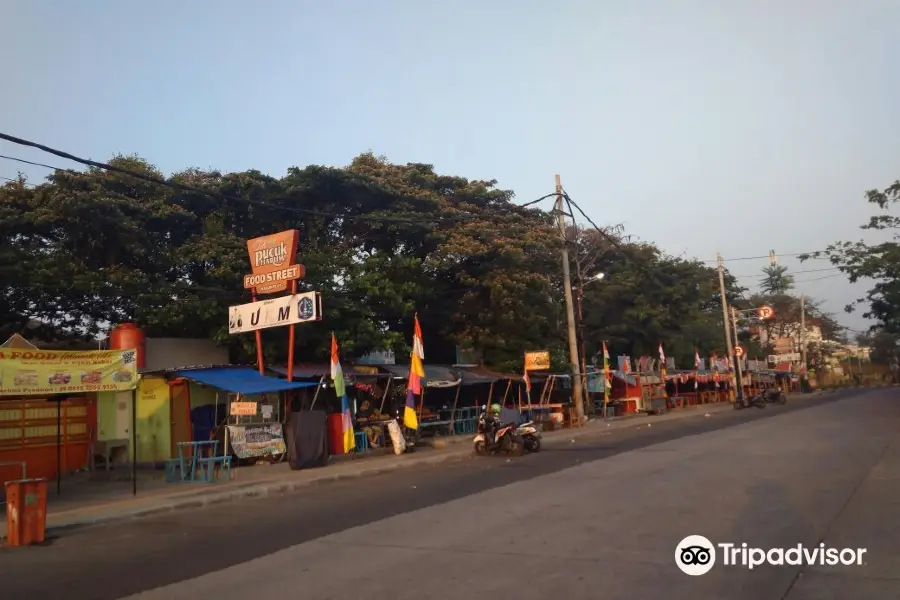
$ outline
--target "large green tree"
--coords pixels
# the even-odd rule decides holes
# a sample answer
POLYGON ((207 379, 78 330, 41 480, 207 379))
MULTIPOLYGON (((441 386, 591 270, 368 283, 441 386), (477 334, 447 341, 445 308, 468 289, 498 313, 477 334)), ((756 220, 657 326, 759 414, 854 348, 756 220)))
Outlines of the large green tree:
MULTIPOLYGON (((864 298, 859 299, 855 304, 869 304, 864 316, 875 320, 877 328, 890 334, 900 334, 900 217, 890 213, 891 207, 900 201, 900 180, 883 190, 871 190, 866 193, 868 203, 877 207, 878 213, 870 217, 869 222, 860 227, 865 230, 879 233, 890 238, 880 243, 850 242, 845 241, 832 244, 823 252, 800 256, 801 260, 825 257, 846 274, 852 283, 862 279, 872 279, 874 283, 864 298)), ((846 307, 847 312, 852 312, 856 306, 852 304, 846 307)))
MULTIPOLYGON (((479 350, 487 364, 499 369, 520 370, 524 351, 548 349, 560 369, 568 361, 559 236, 553 214, 516 205, 511 191, 498 188, 495 181, 478 181, 437 173, 431 165, 416 163, 398 165, 367 152, 343 168, 312 166, 291 168, 280 178, 252 170, 230 173, 191 168, 167 177, 138 156, 113 157, 111 165, 153 179, 165 179, 165 185, 110 170, 58 171, 36 186, 19 180, 0 187, 0 278, 3 288, 0 324, 8 334, 32 322, 76 334, 94 335, 119 322, 136 321, 152 336, 211 338, 230 348, 235 361, 253 360, 254 335, 228 336, 227 307, 250 301, 241 279, 249 269, 245 240, 287 229, 299 230, 299 259, 308 269, 300 288, 323 293, 324 321, 298 327, 295 349, 297 361, 325 361, 331 331, 335 332, 348 359, 376 349, 394 349, 402 358, 409 350, 413 316, 417 312, 423 328, 428 363, 452 363, 456 346, 479 350)), ((596 353, 605 338, 613 352, 654 355, 660 341, 681 364, 691 364, 695 346, 705 354, 724 347, 716 272, 700 263, 670 257, 651 244, 633 244, 619 227, 603 234, 591 228, 574 230, 569 243, 573 272, 584 277, 603 271, 607 278, 583 287, 584 339, 589 356, 596 353)), ((269 362, 285 361, 287 337, 285 330, 265 330, 262 335, 269 362)), ((729 276, 728 293, 733 302, 741 292, 729 276)))

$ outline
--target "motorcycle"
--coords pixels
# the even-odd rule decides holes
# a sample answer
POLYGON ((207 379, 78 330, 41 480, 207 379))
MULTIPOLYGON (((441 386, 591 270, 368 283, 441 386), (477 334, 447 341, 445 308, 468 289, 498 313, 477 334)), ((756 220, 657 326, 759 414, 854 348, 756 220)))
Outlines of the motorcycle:
POLYGON ((525 451, 525 443, 518 431, 515 422, 498 425, 492 441, 487 433, 489 425, 483 412, 478 421, 477 434, 473 440, 474 450, 477 455, 497 454, 502 452, 514 456, 522 456, 525 451))
POLYGON ((531 420, 518 426, 517 431, 522 438, 524 443, 524 447, 527 452, 534 453, 539 452, 541 448, 541 433, 531 420))
POLYGON ((753 406, 763 410, 767 405, 766 400, 761 393, 760 395, 749 397, 745 396, 742 398, 735 399, 734 406, 735 410, 739 410, 753 406))
POLYGON ((775 388, 766 389, 762 394, 766 403, 774 404, 785 405, 787 401, 787 397, 782 390, 775 388))

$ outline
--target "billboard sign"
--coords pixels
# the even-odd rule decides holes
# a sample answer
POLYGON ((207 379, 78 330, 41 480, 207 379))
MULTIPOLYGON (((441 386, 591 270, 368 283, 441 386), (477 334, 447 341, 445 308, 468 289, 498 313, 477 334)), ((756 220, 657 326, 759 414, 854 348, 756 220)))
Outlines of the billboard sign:
POLYGON ((288 281, 305 277, 305 266, 296 264, 297 247, 299 234, 297 230, 289 230, 256 238, 246 241, 251 265, 252 273, 244 277, 244 288, 254 288, 257 294, 270 294, 284 291, 288 289, 288 281))
POLYGON ((263 329, 297 324, 322 320, 322 310, 321 295, 317 292, 308 292, 269 299, 230 307, 228 320, 229 334, 239 334, 263 329))
POLYGON ((550 370, 550 355, 549 351, 538 351, 536 352, 527 352, 525 355, 525 370, 531 371, 532 370, 550 370))

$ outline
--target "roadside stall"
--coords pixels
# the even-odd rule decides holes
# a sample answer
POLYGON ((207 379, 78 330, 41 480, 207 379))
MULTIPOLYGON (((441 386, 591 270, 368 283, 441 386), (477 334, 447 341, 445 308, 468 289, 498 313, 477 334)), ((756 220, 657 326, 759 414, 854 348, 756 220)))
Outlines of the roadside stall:
POLYGON ((121 417, 127 420, 122 430, 130 432, 126 447, 131 456, 131 477, 136 495, 135 429, 134 422, 136 399, 138 356, 134 349, 91 351, 50 350, 39 349, 19 338, 0 348, 0 466, 13 468, 2 471, 3 481, 28 477, 56 479, 57 494, 61 493, 62 474, 93 467, 97 426, 96 400, 98 391, 110 391, 123 395, 121 417))
MULTIPOLYGON (((262 458, 276 459, 285 454, 286 448, 282 420, 283 392, 317 386, 314 382, 293 382, 262 375, 255 370, 243 367, 220 367, 176 371, 172 375, 214 388, 225 397, 226 425, 214 433, 212 440, 197 440, 185 443, 184 455, 191 457, 211 453, 213 457, 233 457, 239 460, 248 460, 262 458)), ((181 473, 181 479, 187 474, 181 473)))

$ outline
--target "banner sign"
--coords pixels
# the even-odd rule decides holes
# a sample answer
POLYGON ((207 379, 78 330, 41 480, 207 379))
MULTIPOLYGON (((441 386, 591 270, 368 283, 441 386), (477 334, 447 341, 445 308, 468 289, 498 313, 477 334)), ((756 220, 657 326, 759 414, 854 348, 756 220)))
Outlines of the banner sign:
POLYGON ((802 357, 800 353, 784 353, 786 354, 770 355, 768 357, 768 361, 772 364, 776 364, 786 362, 796 362, 800 361, 802 357))
POLYGON ((317 292, 309 292, 300 294, 286 296, 235 306, 229 307, 229 334, 238 334, 267 328, 283 326, 321 320, 322 316, 321 295, 317 292))
POLYGON ((256 416, 257 412, 257 402, 232 402, 230 405, 230 414, 234 416, 256 416))
POLYGON ((274 424, 243 426, 228 426, 229 438, 229 446, 235 455, 240 459, 279 454, 286 452, 282 426, 279 422, 274 424))
POLYGON ((287 290, 289 280, 303 278, 305 274, 305 267, 296 264, 298 230, 288 230, 281 232, 248 240, 247 245, 251 266, 252 274, 244 277, 244 286, 254 288, 257 294, 268 294, 280 292, 287 290))
POLYGON ((551 366, 550 361, 550 355, 549 351, 539 351, 535 352, 525 352, 525 370, 529 371, 534 370, 549 370, 551 366))
POLYGON ((138 380, 136 350, 70 351, 42 350, 27 350, 0 348, 0 396, 12 396, 64 394, 105 391, 127 391, 135 389, 138 380))

